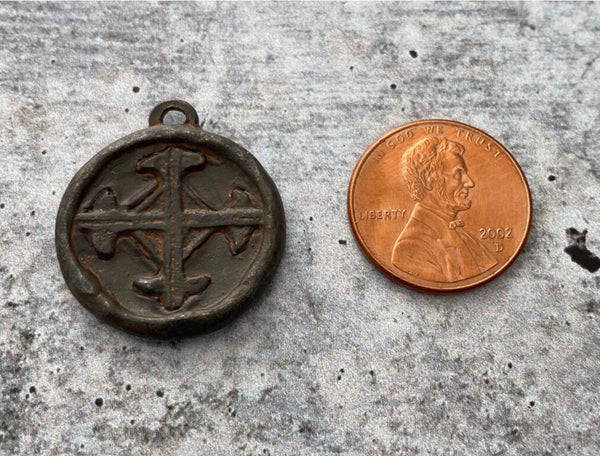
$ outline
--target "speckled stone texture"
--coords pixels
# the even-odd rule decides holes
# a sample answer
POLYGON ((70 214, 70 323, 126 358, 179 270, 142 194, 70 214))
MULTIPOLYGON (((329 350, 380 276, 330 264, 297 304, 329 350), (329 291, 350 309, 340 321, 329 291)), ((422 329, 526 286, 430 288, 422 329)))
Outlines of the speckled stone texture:
POLYGON ((143 4, 129 3, 23 4, 1 3, 0 8, 0 398, 0 455, 497 455, 600 455, 600 275, 578 265, 565 253, 567 228, 587 229, 587 247, 600 254, 599 192, 600 138, 600 4, 443 4, 345 3, 143 4), (257 304, 225 329, 193 339, 159 342, 133 337, 101 323, 74 300, 63 281, 54 252, 54 220, 62 193, 78 168, 108 143, 147 125, 147 115, 158 102, 176 97, 196 106, 206 129, 235 140, 255 154, 278 185, 286 209, 288 232, 285 255, 273 282, 257 304), (371 142, 390 128, 419 118, 450 118, 479 127, 501 141, 522 165, 532 192, 535 219, 523 255, 500 278, 476 290, 452 296, 424 295, 391 282, 366 260, 353 238, 346 216, 346 186, 357 159, 371 142))

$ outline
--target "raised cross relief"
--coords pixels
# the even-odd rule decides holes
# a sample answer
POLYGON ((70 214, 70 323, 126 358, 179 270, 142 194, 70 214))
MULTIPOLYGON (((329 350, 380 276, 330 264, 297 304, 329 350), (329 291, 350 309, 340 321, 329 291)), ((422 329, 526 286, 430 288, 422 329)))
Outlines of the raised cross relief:
POLYGON ((156 275, 136 278, 132 284, 138 294, 158 298, 162 307, 168 311, 176 311, 182 307, 188 298, 201 294, 212 282, 211 273, 205 272, 193 275, 185 273, 184 262, 214 234, 218 232, 225 236, 231 255, 236 256, 245 250, 253 233, 263 222, 263 210, 257 206, 249 192, 238 186, 230 189, 228 202, 224 206, 216 208, 207 203, 199 193, 185 178, 190 173, 203 170, 208 166, 220 166, 220 162, 209 155, 179 147, 171 146, 138 160, 136 167, 136 173, 154 176, 149 185, 143 186, 127 198, 118 198, 110 187, 103 187, 75 217, 75 224, 86 236, 98 257, 103 260, 109 260, 115 255, 117 240, 121 237, 126 237, 133 241, 140 253, 156 265, 158 271, 156 275), (184 207, 183 195, 191 203, 190 207, 184 207))

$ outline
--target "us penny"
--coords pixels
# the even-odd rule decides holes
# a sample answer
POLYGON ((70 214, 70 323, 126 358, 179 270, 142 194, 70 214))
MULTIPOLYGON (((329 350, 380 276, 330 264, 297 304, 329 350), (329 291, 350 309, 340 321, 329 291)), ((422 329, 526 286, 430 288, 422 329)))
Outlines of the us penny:
POLYGON ((506 270, 518 256, 527 238, 531 223, 531 197, 526 179, 521 169, 508 150, 488 134, 471 126, 450 120, 422 120, 398 127, 386 133, 367 149, 358 162, 351 178, 348 195, 348 207, 350 223, 358 243, 368 258, 387 275, 407 286, 430 292, 453 292, 465 290, 488 282, 506 270))
POLYGON ((62 272, 70 289, 81 304, 102 320, 122 329, 144 336, 165 337, 188 336, 218 328, 247 307, 275 271, 282 253, 285 235, 284 210, 276 186, 258 161, 246 150, 231 140, 203 130, 193 107, 184 101, 174 100, 157 105, 149 116, 149 127, 118 140, 101 151, 82 167, 65 191, 58 213, 56 227, 56 249, 62 272), (169 110, 185 114, 185 122, 175 125, 163 123, 169 110))

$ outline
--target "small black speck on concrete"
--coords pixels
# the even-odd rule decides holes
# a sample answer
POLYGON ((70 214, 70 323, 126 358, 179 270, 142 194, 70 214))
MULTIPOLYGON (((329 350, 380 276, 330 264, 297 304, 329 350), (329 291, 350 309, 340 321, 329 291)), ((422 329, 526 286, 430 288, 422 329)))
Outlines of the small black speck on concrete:
POLYGON ((589 313, 594 313, 596 309, 597 304, 596 303, 594 300, 591 300, 587 302, 585 306, 586 306, 586 311, 589 313))
POLYGON ((556 176, 552 175, 549 175, 548 177, 548 181, 552 182, 556 180, 556 176))
POLYGON ((397 88, 397 85, 393 83, 390 85, 390 87, 393 91, 394 90, 397 88))
POLYGON ((417 58, 418 56, 417 52, 415 50, 411 50, 410 49, 409 54, 412 58, 417 58))
POLYGON ((41 153, 42 155, 46 155, 47 151, 46 150, 42 150, 41 153))
MULTIPOLYGON (((313 216, 309 217, 309 221, 313 221, 313 217, 311 217, 313 216)), ((2 206, 3 207, 4 207, 3 203, 2 206)))
POLYGON ((101 398, 96 398, 95 403, 96 406, 101 407, 103 406, 103 399, 101 398))
POLYGON ((129 391, 133 388, 132 387, 131 384, 127 384, 126 386, 126 390, 129 391))
POLYGON ((529 404, 530 408, 531 407, 535 406, 535 401, 530 401, 529 404))
POLYGON ((571 260, 590 272, 593 273, 600 269, 600 257, 589 251, 586 245, 586 241, 587 229, 580 232, 573 227, 566 229, 566 233, 568 244, 569 244, 564 250, 571 258, 571 260))
POLYGON ((340 245, 347 245, 347 241, 343 239, 341 239, 338 241, 340 245))
POLYGON ((0 208, 3 208, 1 209, 5 208, 5 204, 4 203, 0 203, 0 208))
POLYGON ((132 89, 134 93, 138 93, 140 90, 141 89, 137 86, 134 86, 132 89))
POLYGON ((352 71, 354 68, 354 66, 351 66, 348 68, 352 71))
POLYGON ((162 398, 164 396, 164 392, 162 390, 158 390, 157 392, 156 390, 156 394, 157 396, 162 398))
POLYGON ((508 368, 511 369, 513 368, 513 365, 510 361, 508 364, 508 368))
POLYGON ((29 389, 29 391, 31 394, 35 394, 36 392, 36 388, 35 386, 31 386, 29 389))

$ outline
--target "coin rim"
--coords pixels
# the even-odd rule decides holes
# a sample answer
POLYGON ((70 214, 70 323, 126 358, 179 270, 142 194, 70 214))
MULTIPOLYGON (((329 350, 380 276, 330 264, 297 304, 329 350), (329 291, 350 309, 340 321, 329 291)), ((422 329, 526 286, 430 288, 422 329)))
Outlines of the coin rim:
POLYGON ((242 147, 231 140, 190 125, 156 125, 130 134, 105 147, 80 168, 69 184, 62 198, 57 215, 55 230, 56 251, 62 274, 70 290, 80 303, 98 318, 118 328, 138 335, 161 338, 186 337, 218 329, 247 308, 274 274, 283 253, 285 238, 285 215, 280 195, 273 181, 255 157, 242 147), (123 307, 108 293, 103 292, 102 286, 96 276, 80 264, 71 245, 71 229, 73 220, 88 186, 108 162, 117 155, 161 141, 166 142, 187 142, 208 148, 239 166, 253 181, 263 198, 264 224, 262 244, 261 248, 236 287, 232 288, 228 295, 208 312, 188 310, 166 316, 140 316, 123 307))
POLYGON ((447 119, 426 119, 407 123, 392 129, 382 135, 368 147, 359 159, 352 173, 349 183, 347 202, 348 216, 353 233, 363 253, 369 260, 373 264, 388 277, 397 282, 412 289, 437 294, 448 294, 466 291, 485 284, 499 276, 511 266, 522 251, 530 233, 532 220, 532 203, 531 194, 527 180, 522 169, 507 148, 491 135, 480 129, 464 123, 447 119), (383 265, 379 263, 371 253, 366 243, 361 236, 354 218, 354 209, 352 203, 354 196, 356 181, 362 167, 371 154, 386 139, 402 130, 429 123, 441 123, 462 126, 483 134, 490 138, 503 150, 514 165, 523 182, 527 197, 527 222, 525 231, 520 244, 506 263, 492 274, 474 282, 459 286, 441 289, 424 285, 415 284, 397 276, 383 265))

